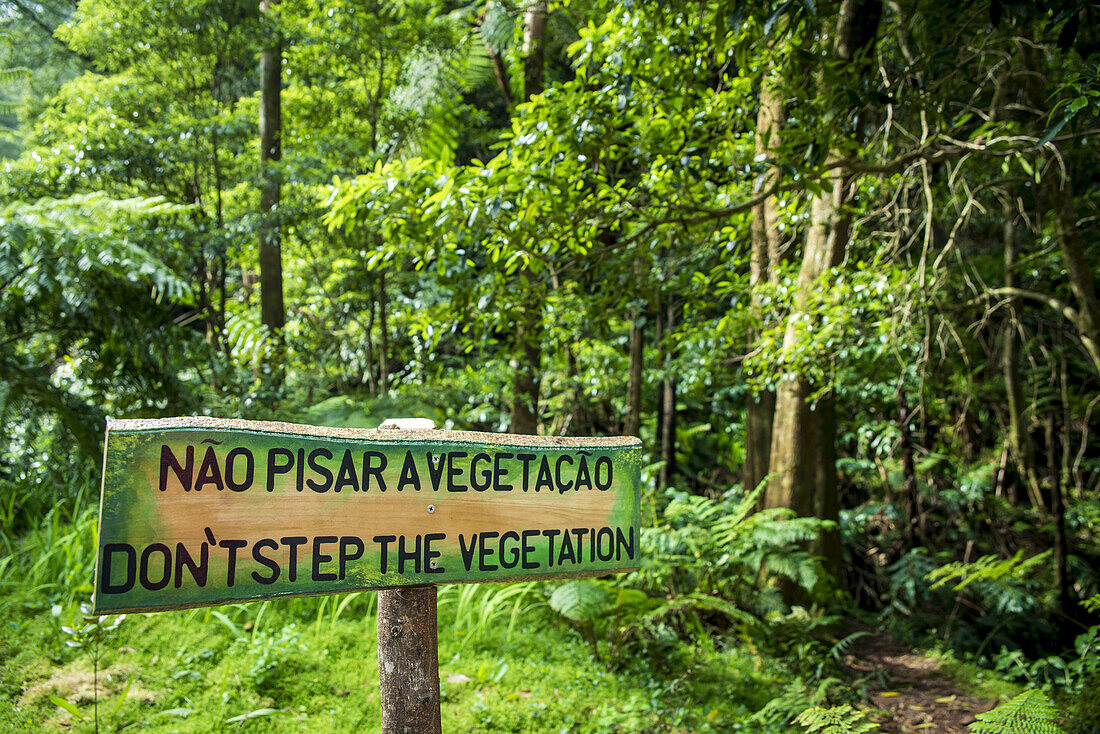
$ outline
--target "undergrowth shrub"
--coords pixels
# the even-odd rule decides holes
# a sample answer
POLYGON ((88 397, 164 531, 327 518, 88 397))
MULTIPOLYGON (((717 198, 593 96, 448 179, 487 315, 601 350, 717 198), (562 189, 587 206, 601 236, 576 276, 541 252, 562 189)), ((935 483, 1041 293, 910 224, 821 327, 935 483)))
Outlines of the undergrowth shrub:
MULTIPOLYGON (((798 637, 802 643, 838 620, 815 606, 790 608, 783 599, 784 586, 794 589, 809 601, 822 600, 818 589, 825 575, 820 561, 803 548, 830 522, 793 516, 790 511, 779 509, 755 511, 760 490, 746 494, 734 489, 715 499, 670 490, 664 495, 667 502, 654 527, 641 529, 641 568, 618 581, 573 580, 557 586, 548 603, 576 629, 598 659, 603 657, 602 644, 612 664, 644 650, 655 658, 683 640, 706 641, 713 632, 734 629, 761 648, 798 637)), ((819 655, 824 648, 802 650, 820 671, 819 655)))

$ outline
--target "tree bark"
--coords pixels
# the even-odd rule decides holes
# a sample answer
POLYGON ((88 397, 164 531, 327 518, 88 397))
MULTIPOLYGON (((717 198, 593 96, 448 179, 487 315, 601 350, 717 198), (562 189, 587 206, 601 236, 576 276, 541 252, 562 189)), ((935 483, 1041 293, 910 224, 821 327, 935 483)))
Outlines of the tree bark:
POLYGON ((904 389, 899 385, 897 392, 899 443, 902 465, 903 484, 901 493, 905 503, 907 524, 907 536, 911 546, 916 546, 919 538, 923 539, 926 535, 925 521, 922 503, 919 495, 915 470, 914 449, 910 426, 912 419, 910 408, 904 389))
MULTIPOLYGON (((835 463, 835 419, 831 419, 832 406, 821 401, 831 399, 824 395, 813 408, 806 403, 814 388, 803 374, 795 374, 782 379, 777 392, 770 460, 770 476, 764 498, 764 507, 785 507, 805 516, 837 505, 835 463)), ((792 309, 785 329, 783 350, 795 352, 806 339, 803 322, 810 305, 810 295, 825 272, 839 263, 850 237, 850 215, 844 212, 848 182, 842 173, 835 172, 824 182, 826 190, 811 199, 809 224, 792 309)), ((881 14, 881 2, 877 0, 844 0, 838 17, 834 54, 838 61, 849 62, 873 43, 881 14)), ((829 154, 834 161, 844 155, 837 149, 829 154)), ((827 542, 823 537, 820 543, 824 547, 827 542)))
MULTIPOLYGON (((1037 509, 1044 509, 1034 461, 1034 451, 1026 424, 1023 386, 1019 371, 1018 303, 1016 296, 1009 296, 1006 304, 1009 317, 1005 332, 1002 360, 1002 370, 1005 381, 1008 417, 1008 443, 1017 475, 1033 505, 1037 509)), ((1004 209, 1004 249, 1005 287, 1011 289, 1016 287, 1016 265, 1018 249, 1018 238, 1015 210, 1007 204, 1004 209)))
MULTIPOLYGON (((538 427, 538 405, 540 389, 541 343, 541 309, 537 309, 531 301, 542 302, 532 294, 528 303, 523 305, 515 330, 516 342, 516 358, 512 361, 513 375, 513 397, 510 432, 521 434, 536 434, 538 427)), ((526 277, 525 281, 530 284, 530 278, 526 277)))
MULTIPOLYGON (((776 197, 769 197, 752 209, 750 270, 751 304, 753 322, 760 323, 765 319, 758 287, 778 278, 779 239, 776 197)), ((746 408, 745 462, 742 478, 742 486, 747 492, 756 489, 768 474, 775 407, 775 394, 773 390, 762 389, 749 397, 746 408)), ((756 155, 769 157, 776 145, 781 122, 785 115, 782 97, 770 75, 765 74, 761 84, 755 145, 756 155)), ((769 165, 763 174, 760 189, 766 190, 775 184, 780 174, 777 166, 769 165)), ((749 335, 750 345, 759 339, 760 329, 755 325, 749 335)))
POLYGON ((663 350, 664 356, 664 375, 661 391, 661 405, 659 433, 660 458, 662 462, 658 478, 658 486, 665 488, 670 486, 675 482, 676 464, 677 382, 674 376, 673 363, 675 356, 675 351, 670 338, 678 323, 677 306, 674 299, 670 298, 665 305, 663 350))
MULTIPOLYGON (((537 293, 532 272, 525 266, 519 274, 529 296, 521 308, 515 330, 516 340, 516 354, 513 364, 513 398, 510 433, 536 434, 538 425, 538 408, 541 370, 542 302, 537 293)), ((524 102, 542 91, 544 58, 543 50, 546 21, 546 2, 539 0, 529 5, 524 18, 524 102)))
POLYGON ((385 395, 389 392, 389 381, 388 354, 389 345, 388 340, 388 324, 387 320, 388 300, 387 296, 385 272, 379 270, 378 285, 379 325, 379 356, 378 360, 379 370, 379 377, 378 381, 380 394, 385 395))
MULTIPOLYGON (((1071 319, 1095 371, 1100 375, 1100 306, 1093 271, 1085 254, 1077 222, 1072 179, 1065 160, 1057 144, 1052 140, 1044 148, 1044 164, 1040 188, 1043 196, 1054 217, 1055 230, 1061 256, 1077 306, 1076 317, 1071 319)), ((1048 99, 1045 76, 1042 70, 1040 56, 1032 43, 1020 42, 1017 47, 1027 73, 1023 84, 1031 107, 1037 110, 1047 110, 1048 99)), ((1047 115, 1043 114, 1040 119, 1045 124, 1047 115)))
MULTIPOLYGON (((285 322, 279 217, 281 190, 279 176, 272 164, 281 160, 281 43, 274 31, 272 44, 261 52, 260 67, 260 109, 259 118, 260 154, 260 174, 259 235, 258 240, 262 323, 281 340, 281 331, 285 322)), ((262 0, 260 7, 262 13, 269 13, 276 0, 262 0)))
POLYGON ((533 96, 541 93, 544 88, 544 47, 547 12, 547 5, 546 0, 535 0, 529 4, 524 16, 524 37, 523 44, 524 66, 524 101, 528 100, 533 96))
POLYGON ((1047 152, 1046 174, 1043 178, 1042 190, 1054 214, 1058 243, 1071 288, 1078 306, 1078 315, 1075 323, 1079 336, 1096 372, 1100 375, 1100 302, 1097 297, 1093 272, 1084 250, 1076 217, 1072 181, 1064 167, 1066 164, 1059 151, 1047 152))
MULTIPOLYGON (((644 351, 645 343, 644 323, 645 313, 640 303, 632 307, 629 349, 629 369, 627 393, 627 407, 624 425, 624 433, 629 436, 637 436, 640 429, 642 384, 644 377, 644 351)), ((634 270, 634 283, 641 285, 642 261, 640 257, 635 259, 634 270)))
POLYGON ((1051 509, 1053 524, 1053 552, 1055 563, 1055 579, 1057 591, 1056 602, 1056 612, 1064 620, 1071 611, 1072 601, 1071 582, 1068 575, 1067 564, 1068 553, 1065 529, 1065 510, 1061 471, 1058 459, 1062 452, 1059 443, 1055 415, 1048 415, 1044 425, 1045 438, 1047 447, 1048 469, 1048 477, 1050 485, 1051 509))
POLYGON ((815 488, 813 511, 815 517, 833 522, 833 527, 821 531, 813 546, 815 554, 822 558, 825 569, 839 582, 842 571, 842 547, 839 526, 840 503, 837 488, 835 435, 837 431, 834 399, 830 394, 821 398, 811 412, 812 418, 810 425, 814 432, 813 443, 819 447, 816 459, 813 463, 815 488))

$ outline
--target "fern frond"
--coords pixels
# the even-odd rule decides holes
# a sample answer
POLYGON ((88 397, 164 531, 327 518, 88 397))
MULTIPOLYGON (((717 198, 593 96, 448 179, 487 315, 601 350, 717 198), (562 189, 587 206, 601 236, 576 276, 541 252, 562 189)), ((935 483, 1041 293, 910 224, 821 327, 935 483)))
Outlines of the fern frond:
POLYGON ((880 731, 875 723, 866 720, 863 713, 848 704, 844 704, 838 707, 830 708, 813 707, 802 712, 794 721, 805 728, 807 732, 825 734, 867 734, 880 731))
POLYGON ((270 332, 267 326, 262 324, 255 311, 250 309, 233 309, 226 315, 226 331, 225 336, 231 352, 237 362, 244 364, 256 364, 267 354, 270 343, 270 332))
POLYGON ((934 582, 929 589, 933 590, 953 581, 959 581, 951 588, 958 593, 972 583, 985 581, 994 582, 1009 579, 1022 579, 1033 567, 1045 563, 1051 554, 1049 550, 1026 559, 1022 558, 1024 553, 1021 549, 1012 558, 999 560, 995 555, 984 556, 971 563, 952 562, 928 573, 926 577, 934 582))
POLYGON ((550 597, 549 605, 560 614, 576 622, 590 622, 605 610, 608 600, 607 592, 594 582, 586 580, 573 580, 565 583, 558 587, 550 597))
POLYGON ((500 54, 512 45, 515 39, 516 27, 515 18, 503 4, 494 0, 491 0, 486 6, 484 15, 477 31, 487 47, 495 53, 500 54))
POLYGON ((841 681, 832 677, 823 679, 813 689, 809 688, 801 678, 793 680, 780 695, 774 698, 749 718, 749 722, 759 724, 784 725, 790 723, 795 716, 795 712, 803 712, 810 707, 818 707, 827 697, 830 689, 841 681))
POLYGON ((0 69, 0 84, 4 84, 27 79, 31 76, 29 70, 23 67, 11 67, 13 68, 0 69))
POLYGON ((968 727, 971 734, 1065 734, 1058 722, 1062 716, 1049 697, 1037 689, 1032 689, 1022 693, 988 712, 976 715, 977 720, 968 727))

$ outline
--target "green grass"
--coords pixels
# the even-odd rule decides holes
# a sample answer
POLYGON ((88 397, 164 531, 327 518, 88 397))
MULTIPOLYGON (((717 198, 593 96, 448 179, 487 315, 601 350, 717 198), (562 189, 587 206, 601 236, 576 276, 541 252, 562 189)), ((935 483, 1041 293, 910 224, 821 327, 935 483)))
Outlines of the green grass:
MULTIPOLYGON (((353 598, 301 599, 185 611, 132 615, 100 646, 98 704, 101 731, 184 732, 359 732, 379 729, 379 702, 373 594, 363 593, 353 598)), ((465 587, 444 591, 440 612, 440 670, 444 729, 454 732, 694 732, 765 731, 742 723, 774 694, 781 677, 762 660, 723 640, 702 646, 675 645, 653 659, 635 658, 626 669, 612 670, 593 660, 585 643, 544 605, 529 603, 536 590, 506 592, 508 586, 486 585, 477 593, 501 610, 481 617, 483 606, 459 597, 465 587), (454 619, 457 609, 476 619, 454 619)), ((70 624, 76 610, 8 596, 0 640, 0 710, 0 730, 57 729, 64 721, 76 732, 93 731, 92 655, 66 646, 61 626, 70 624)))

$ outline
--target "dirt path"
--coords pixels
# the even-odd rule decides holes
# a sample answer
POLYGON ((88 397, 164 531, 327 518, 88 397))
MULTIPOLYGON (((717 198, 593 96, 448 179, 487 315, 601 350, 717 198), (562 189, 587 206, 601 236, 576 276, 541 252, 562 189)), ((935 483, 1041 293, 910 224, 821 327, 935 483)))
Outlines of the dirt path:
POLYGON ((872 707, 882 711, 871 713, 868 717, 880 724, 882 731, 892 734, 926 731, 947 734, 967 734, 967 725, 975 721, 975 715, 993 708, 997 701, 968 696, 944 673, 933 659, 907 649, 886 632, 867 630, 868 634, 851 641, 844 664, 855 676, 864 679, 872 707))

